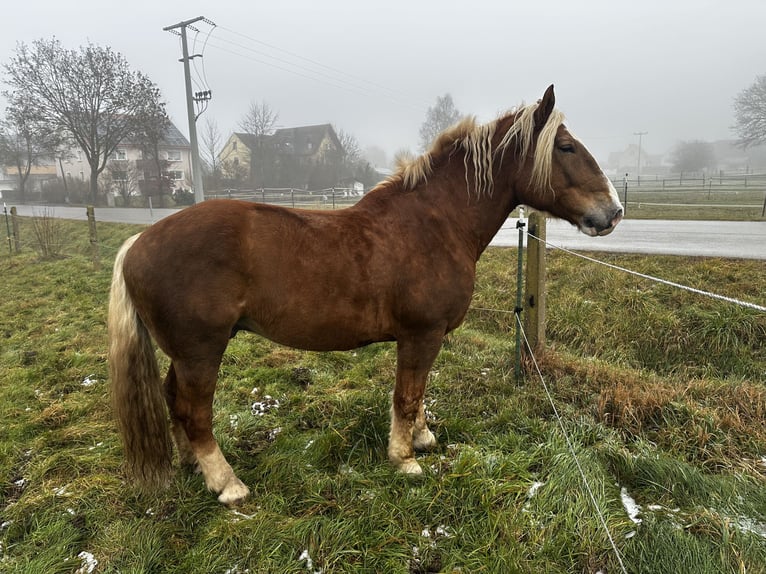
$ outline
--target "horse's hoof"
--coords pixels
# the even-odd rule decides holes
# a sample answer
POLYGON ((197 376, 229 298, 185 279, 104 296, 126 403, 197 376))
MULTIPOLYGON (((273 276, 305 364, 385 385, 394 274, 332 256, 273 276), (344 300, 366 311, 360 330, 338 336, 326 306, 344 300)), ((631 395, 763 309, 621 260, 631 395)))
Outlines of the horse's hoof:
POLYGON ((416 436, 413 440, 413 446, 416 451, 426 451, 431 450, 437 445, 437 441, 433 433, 429 430, 425 430, 416 436))
POLYGON ((218 497, 218 501, 227 506, 236 506, 242 503, 248 496, 250 492, 248 487, 238 479, 235 478, 220 494, 218 497))
POLYGON ((411 475, 421 475, 423 472, 421 467, 414 458, 406 459, 401 462, 397 466, 398 471, 404 474, 411 475))

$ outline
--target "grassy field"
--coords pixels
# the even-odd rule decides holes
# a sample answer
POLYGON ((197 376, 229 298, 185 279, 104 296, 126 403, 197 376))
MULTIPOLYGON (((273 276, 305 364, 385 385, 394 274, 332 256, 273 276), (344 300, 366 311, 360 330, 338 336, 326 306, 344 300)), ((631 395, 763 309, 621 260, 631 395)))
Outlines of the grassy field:
MULTIPOLYGON (((616 573, 621 571, 538 376, 529 370, 520 382, 513 379, 513 314, 516 254, 512 249, 490 249, 481 261, 474 307, 463 326, 447 338, 430 378, 427 396, 430 423, 441 444, 420 459, 426 474, 417 480, 395 474, 385 456, 395 351, 383 343, 344 353, 303 353, 242 333, 232 341, 224 359, 216 399, 215 431, 223 450, 254 496, 236 511, 222 507, 195 476, 179 470, 170 489, 154 494, 139 494, 121 477, 121 447, 108 407, 105 313, 111 259, 117 247, 136 227, 99 224, 102 266, 91 263, 86 223, 65 222, 59 229, 64 257, 41 260, 28 245, 20 255, 0 257, 0 573, 293 573, 378 572, 616 573)), ((766 315, 660 285, 551 251, 548 272, 548 349, 538 360, 573 448, 629 573, 766 573, 766 315)), ((598 258, 677 282, 766 305, 766 266, 763 262, 609 254, 598 258)))
MULTIPOLYGON (((672 190, 664 190, 652 187, 652 181, 645 186, 629 188, 626 216, 635 219, 711 220, 752 221, 760 221, 764 219, 763 212, 766 192, 762 187, 758 189, 744 188, 734 191, 730 190, 722 191, 712 188, 709 192, 702 189, 686 189, 682 187, 672 190)), ((619 197, 624 201, 624 189, 618 188, 619 197)))

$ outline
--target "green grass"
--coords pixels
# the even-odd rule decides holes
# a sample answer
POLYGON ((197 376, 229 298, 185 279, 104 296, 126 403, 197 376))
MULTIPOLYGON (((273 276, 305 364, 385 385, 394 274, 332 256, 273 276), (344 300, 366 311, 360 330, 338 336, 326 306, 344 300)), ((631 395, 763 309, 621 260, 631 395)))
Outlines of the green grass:
MULTIPOLYGON (((472 310, 463 326, 447 338, 428 382, 427 405, 439 448, 419 458, 426 472, 420 480, 399 476, 386 462, 388 412, 395 358, 393 345, 380 344, 344 353, 306 353, 280 347, 245 333, 234 338, 224 358, 215 405, 215 433, 230 462, 254 494, 237 512, 222 507, 195 476, 179 470, 169 489, 153 494, 136 493, 120 474, 121 446, 108 408, 105 315, 111 256, 136 227, 100 224, 101 267, 91 263, 86 223, 67 222, 63 259, 41 260, 28 247, 19 256, 0 255, 0 573, 75 573, 87 551, 98 561, 97 572, 269 573, 348 572, 452 572, 545 573, 620 572, 619 567, 538 378, 529 371, 521 382, 513 379, 513 314, 472 310), (267 404, 262 414, 251 407, 255 401, 267 404), (532 497, 530 487, 543 483, 532 497)), ((703 298, 553 252, 549 254, 547 349, 538 359, 578 459, 629 573, 766 573, 766 315, 703 298), (640 525, 631 521, 621 501, 622 487, 641 506, 640 525)), ((604 254, 599 259, 693 286, 766 305, 764 262, 604 254)), ((509 310, 515 306, 515 249, 490 249, 481 261, 474 307, 509 310)))

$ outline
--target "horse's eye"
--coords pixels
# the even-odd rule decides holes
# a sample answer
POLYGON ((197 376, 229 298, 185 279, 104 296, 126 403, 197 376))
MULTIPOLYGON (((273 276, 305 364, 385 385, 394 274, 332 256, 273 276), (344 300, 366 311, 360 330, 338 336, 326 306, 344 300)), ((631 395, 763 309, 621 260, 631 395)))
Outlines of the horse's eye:
POLYGON ((559 146, 559 150, 565 153, 573 153, 575 152, 575 148, 573 144, 563 144, 559 146))

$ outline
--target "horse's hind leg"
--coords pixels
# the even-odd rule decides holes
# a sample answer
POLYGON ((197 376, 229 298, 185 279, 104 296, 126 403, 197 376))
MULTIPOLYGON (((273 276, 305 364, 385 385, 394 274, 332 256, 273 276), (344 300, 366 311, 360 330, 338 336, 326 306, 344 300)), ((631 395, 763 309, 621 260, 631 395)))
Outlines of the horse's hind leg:
POLYGON ((220 359, 219 355, 217 360, 196 361, 174 360, 175 386, 175 395, 168 397, 177 440, 180 451, 183 438, 179 441, 179 435, 183 430, 193 456, 203 476, 208 489, 219 494, 218 501, 228 505, 239 503, 249 494, 249 489, 237 477, 223 455, 212 433, 212 404, 220 359))
POLYGON ((391 430, 388 451, 389 459, 400 471, 411 474, 421 474, 422 469, 415 459, 414 448, 422 449, 429 448, 435 444, 435 439, 426 424, 423 401, 427 375, 441 347, 442 333, 415 338, 399 339, 398 346, 396 384, 392 403, 391 418, 391 430))
POLYGON ((171 362, 164 384, 166 400, 171 417, 172 431, 175 442, 179 455, 180 463, 185 466, 197 466, 197 461, 195 455, 181 420, 175 414, 175 406, 177 398, 177 378, 174 364, 171 362))
POLYGON ((423 398, 421 398, 418 412, 416 416, 413 433, 413 446, 416 451, 426 451, 431 449, 436 446, 437 442, 435 437, 428 427, 426 417, 423 398))

